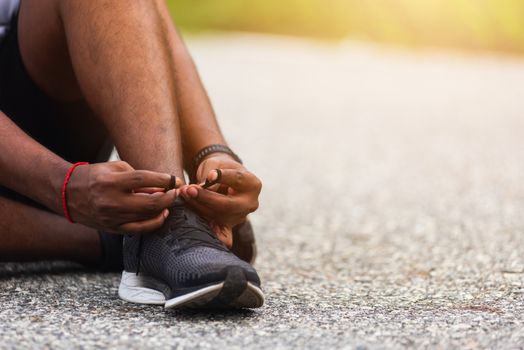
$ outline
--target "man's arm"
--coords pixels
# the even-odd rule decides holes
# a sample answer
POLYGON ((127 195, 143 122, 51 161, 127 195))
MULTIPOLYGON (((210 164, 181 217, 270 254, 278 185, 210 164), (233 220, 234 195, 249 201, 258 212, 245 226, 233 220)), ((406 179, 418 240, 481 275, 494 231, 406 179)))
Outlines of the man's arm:
MULTIPOLYGON (((154 187, 168 188, 172 177, 168 174, 145 171, 136 171, 124 162, 110 162, 79 167, 71 178, 67 190, 68 205, 73 219, 88 226, 109 231, 138 232, 154 230, 162 225, 167 214, 166 208, 170 207, 176 196, 176 190, 150 195, 140 193, 134 194, 132 189, 154 187)), ((61 194, 62 184, 68 168, 72 165, 41 145, 16 126, 4 113, 0 111, 0 184, 37 201, 62 216, 61 194)))
MULTIPOLYGON (((191 56, 173 23, 166 7, 162 7, 163 22, 168 24, 168 44, 174 56, 175 66, 175 85, 181 129, 185 169, 200 183, 204 182, 206 178, 215 176, 213 170, 218 168, 235 170, 236 179, 242 178, 241 185, 229 178, 221 181, 222 185, 233 189, 225 194, 211 193, 196 186, 188 191, 189 187, 184 187, 180 193, 203 215, 209 218, 220 222, 229 224, 242 222, 248 213, 254 211, 258 206, 258 199, 261 189, 261 183, 259 179, 231 156, 224 153, 215 153, 205 158, 197 170, 194 166, 193 161, 196 154, 203 148, 212 144, 228 145, 222 134, 210 101, 191 56)), ((210 189, 216 189, 217 185, 210 189)))
POLYGON ((175 65, 175 82, 176 98, 178 105, 178 111, 180 120, 185 169, 193 173, 198 169, 193 169, 193 160, 198 151, 211 144, 218 144, 227 145, 226 141, 222 134, 215 116, 215 114, 208 96, 200 78, 197 69, 187 48, 175 26, 166 6, 160 6, 161 10, 162 22, 168 26, 168 42, 169 48, 173 53, 175 65))
POLYGON ((13 123, 4 113, 0 111, 0 184, 1 184, 42 204, 57 213, 62 213, 60 198, 62 182, 70 164, 35 141, 13 123))

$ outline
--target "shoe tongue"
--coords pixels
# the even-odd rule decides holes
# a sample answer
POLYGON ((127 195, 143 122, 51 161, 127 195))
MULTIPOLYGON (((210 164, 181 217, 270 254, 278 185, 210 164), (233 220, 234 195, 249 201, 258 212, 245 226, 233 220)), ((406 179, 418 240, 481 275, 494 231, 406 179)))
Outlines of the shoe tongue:
POLYGON ((169 217, 170 225, 174 230, 172 231, 177 236, 183 240, 190 241, 205 242, 206 245, 221 249, 226 249, 222 242, 214 234, 208 222, 198 215, 183 198, 178 197, 171 208, 169 217))
POLYGON ((172 207, 170 212, 170 216, 176 221, 185 226, 189 226, 199 230, 210 234, 214 236, 209 225, 207 221, 202 218, 193 210, 190 207, 187 203, 182 197, 178 197, 172 207))

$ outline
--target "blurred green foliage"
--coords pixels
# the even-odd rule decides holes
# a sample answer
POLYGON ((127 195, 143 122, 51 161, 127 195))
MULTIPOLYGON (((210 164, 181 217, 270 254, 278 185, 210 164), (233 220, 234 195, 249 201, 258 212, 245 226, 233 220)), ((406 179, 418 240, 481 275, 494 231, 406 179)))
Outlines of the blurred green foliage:
POLYGON ((456 47, 473 50, 494 50, 524 53, 524 0, 167 0, 176 23, 185 31, 228 30, 261 32, 305 36, 328 39, 354 38, 414 46, 435 46, 456 47))

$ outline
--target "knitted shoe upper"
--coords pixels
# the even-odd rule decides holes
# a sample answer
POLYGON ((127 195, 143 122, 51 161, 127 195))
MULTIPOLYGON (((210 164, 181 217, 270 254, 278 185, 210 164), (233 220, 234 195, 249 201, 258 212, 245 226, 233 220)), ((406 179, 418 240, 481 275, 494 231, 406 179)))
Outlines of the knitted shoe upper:
POLYGON ((139 271, 161 280, 170 286, 172 291, 183 289, 185 290, 219 282, 225 279, 228 268, 233 266, 242 268, 248 281, 259 286, 260 280, 254 268, 234 255, 215 237, 206 221, 200 217, 179 197, 172 208, 164 225, 155 233, 140 235, 127 235, 124 239, 124 266, 126 271, 131 272, 139 271))

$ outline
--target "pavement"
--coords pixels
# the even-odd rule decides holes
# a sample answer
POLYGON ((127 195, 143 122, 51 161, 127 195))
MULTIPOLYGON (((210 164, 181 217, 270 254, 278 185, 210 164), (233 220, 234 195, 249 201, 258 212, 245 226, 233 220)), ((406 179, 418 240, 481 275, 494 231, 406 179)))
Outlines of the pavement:
POLYGON ((354 42, 331 44, 282 38, 240 34, 197 38, 188 40, 230 143, 264 183, 260 210, 252 217, 260 246, 257 266, 267 298, 266 305, 255 311, 219 312, 187 311, 166 312, 160 307, 133 305, 117 299, 118 274, 95 274, 66 263, 0 264, 0 348, 203 348, 301 349, 462 348, 523 349, 524 339, 524 60, 487 54, 477 56, 428 50, 415 52, 354 42))

